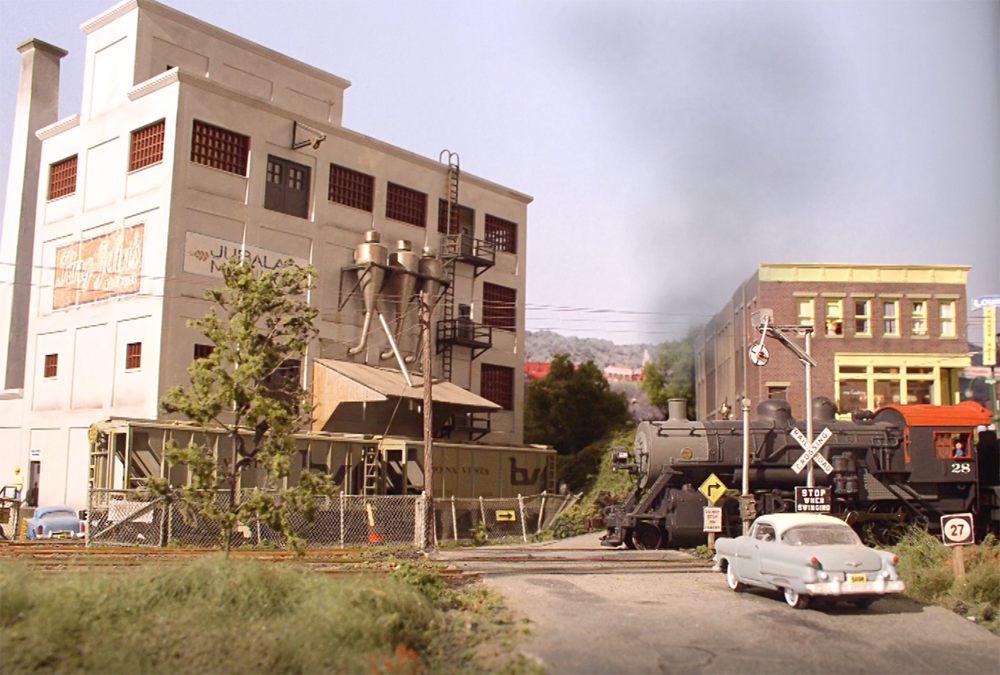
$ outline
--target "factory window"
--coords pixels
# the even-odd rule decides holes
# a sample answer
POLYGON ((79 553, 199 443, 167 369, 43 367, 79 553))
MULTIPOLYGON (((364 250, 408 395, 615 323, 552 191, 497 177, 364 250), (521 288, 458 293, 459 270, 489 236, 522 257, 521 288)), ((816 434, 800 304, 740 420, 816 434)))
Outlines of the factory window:
POLYGON ((248 136, 196 120, 193 120, 191 161, 206 166, 246 177, 250 140, 248 136))
POLYGON ((390 182, 387 186, 385 213, 386 217, 420 227, 426 227, 427 194, 390 182))
POLYGON ((483 304, 482 321, 486 325, 508 330, 516 330, 516 310, 517 290, 493 284, 487 282, 483 284, 483 304))
POLYGON ((161 120, 131 133, 130 150, 129 171, 133 171, 161 162, 163 158, 165 127, 165 121, 161 120))
POLYGON ((130 370, 139 369, 141 365, 141 359, 142 343, 140 342, 126 344, 126 355, 125 366, 126 370, 130 370))
POLYGON ((214 353, 214 345, 198 344, 194 344, 193 356, 194 360, 207 358, 214 353))
POLYGON ((768 399, 783 400, 787 400, 787 396, 788 386, 768 386, 768 399))
POLYGON ((796 305, 797 325, 810 326, 814 325, 814 300, 811 298, 796 298, 796 305))
POLYGON ((373 212, 374 177, 348 168, 331 163, 330 168, 329 188, 328 199, 332 202, 369 212, 373 212))
POLYGON ((57 376, 58 368, 58 354, 47 354, 44 358, 44 378, 54 378, 57 376))
POLYGON ((885 300, 883 303, 883 334, 887 336, 899 336, 898 311, 898 301, 892 300, 885 300))
POLYGON ((482 397, 499 405, 505 410, 514 410, 514 372, 513 368, 484 363, 481 368, 481 383, 480 392, 482 397))
POLYGON ((841 300, 826 299, 825 304, 825 331, 827 336, 839 336, 843 335, 843 305, 841 300))
POLYGON ((272 393, 279 395, 286 394, 297 391, 300 387, 301 369, 301 361, 293 359, 285 359, 272 374, 266 378, 265 384, 272 393))
POLYGON ((310 181, 311 175, 310 167, 271 155, 269 155, 267 161, 264 207, 269 210, 275 211, 302 218, 308 218, 310 181))
POLYGON ((940 332, 941 337, 954 337, 956 334, 955 319, 955 301, 939 301, 940 332))
POLYGON ((927 335, 927 304, 925 300, 913 300, 911 307, 911 334, 920 336, 927 335))
MULTIPOLYGON (((461 205, 457 205, 457 217, 453 217, 452 232, 449 234, 454 234, 463 233, 471 236, 474 232, 474 224, 475 212, 472 208, 461 205)), ((448 234, 448 201, 443 199, 439 199, 438 222, 438 232, 444 234, 448 234)))
POLYGON ((871 336, 870 311, 871 304, 869 299, 856 299, 854 302, 855 326, 855 334, 861 336, 871 336))
POLYGON ((52 200, 75 193, 76 187, 77 169, 78 159, 77 154, 50 165, 50 173, 48 193, 48 200, 52 200))
POLYGON ((487 214, 485 218, 485 240, 494 245, 496 250, 513 253, 517 253, 517 224, 511 221, 487 214))

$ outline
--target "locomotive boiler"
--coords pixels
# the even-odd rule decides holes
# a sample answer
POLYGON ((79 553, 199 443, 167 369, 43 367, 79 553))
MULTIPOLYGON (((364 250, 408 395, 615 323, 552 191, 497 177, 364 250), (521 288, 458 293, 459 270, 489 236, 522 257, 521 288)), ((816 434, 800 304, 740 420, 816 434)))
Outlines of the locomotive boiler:
MULTIPOLYGON (((973 430, 989 415, 977 404, 957 406, 892 406, 873 413, 865 411, 846 419, 837 419, 835 403, 824 397, 813 399, 813 422, 816 435, 828 428, 830 435, 820 452, 833 469, 829 474, 817 468, 814 473, 816 486, 829 486, 832 496, 831 512, 859 528, 872 528, 877 535, 902 522, 918 520, 934 526, 940 514, 964 511, 985 511, 984 525, 995 524, 998 480, 980 469, 995 464, 996 434, 990 431, 977 438, 973 430), (917 433, 920 419, 931 425, 917 433)), ((685 400, 672 400, 667 421, 640 423, 632 450, 614 449, 613 470, 631 473, 635 483, 622 502, 605 508, 606 533, 602 545, 649 549, 692 546, 704 542, 703 509, 709 502, 697 488, 713 474, 730 487, 740 486, 743 478, 743 422, 734 420, 688 421, 685 400)), ((767 399, 758 405, 755 418, 749 421, 750 457, 748 474, 757 514, 794 510, 794 487, 806 485, 805 470, 798 474, 792 467, 804 452, 792 431, 805 432, 806 421, 794 419, 787 401, 767 399)), ((726 496, 717 505, 723 507, 723 534, 737 536, 742 526, 738 499, 726 496)))

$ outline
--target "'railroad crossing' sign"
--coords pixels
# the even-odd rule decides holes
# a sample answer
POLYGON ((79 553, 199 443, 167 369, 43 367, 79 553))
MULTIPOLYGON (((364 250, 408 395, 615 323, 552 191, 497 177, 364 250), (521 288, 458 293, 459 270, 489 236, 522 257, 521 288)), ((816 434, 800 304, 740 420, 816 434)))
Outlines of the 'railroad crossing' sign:
POLYGON ((941 526, 943 541, 947 546, 956 546, 969 545, 974 543, 974 530, 973 517, 971 513, 964 513, 941 516, 941 526))
POLYGON ((706 479, 698 490, 708 499, 709 503, 713 505, 725 494, 727 489, 724 483, 713 473, 706 479))
POLYGON ((801 473, 808 465, 810 461, 815 461, 823 470, 828 475, 833 472, 833 466, 818 452, 829 438, 833 435, 829 428, 825 428, 813 441, 810 445, 804 434, 797 429, 792 428, 791 434, 799 444, 805 451, 801 457, 792 465, 792 470, 797 474, 801 473))

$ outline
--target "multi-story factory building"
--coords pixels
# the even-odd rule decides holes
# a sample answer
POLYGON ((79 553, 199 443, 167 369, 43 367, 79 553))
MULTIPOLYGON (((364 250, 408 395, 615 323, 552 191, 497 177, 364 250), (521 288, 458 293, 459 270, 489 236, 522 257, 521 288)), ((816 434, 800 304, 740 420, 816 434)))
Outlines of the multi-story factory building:
POLYGON ((88 469, 88 429, 95 421, 113 416, 156 420, 158 400, 170 386, 186 383, 191 360, 212 346, 186 323, 207 313, 204 290, 222 284, 217 265, 232 255, 246 255, 265 268, 291 261, 313 264, 319 275, 309 300, 319 311, 319 336, 302 361, 287 364, 318 400, 314 430, 420 436, 420 378, 406 385, 378 315, 395 331, 402 357, 412 357, 417 348, 416 304, 408 295, 427 279, 420 259, 437 257, 444 288, 434 314, 435 435, 452 440, 520 446, 522 438, 526 213, 531 197, 460 171, 455 156, 428 159, 342 127, 344 94, 349 82, 149 0, 127 0, 81 26, 87 38, 82 111, 57 121, 59 61, 66 52, 34 39, 21 44, 21 78, 4 227, 0 313, 6 344, 0 352, 6 383, 0 402, 0 473, 5 479, 16 465, 32 467, 41 503, 85 503, 88 469))
POLYGON ((772 309, 775 324, 784 327, 801 348, 806 338, 795 327, 812 326, 810 353, 819 366, 812 369, 812 395, 832 398, 842 414, 892 403, 954 404, 959 402, 958 371, 971 363, 966 336, 966 282, 968 265, 764 264, 736 291, 724 308, 709 321, 695 342, 697 414, 699 419, 717 418, 729 411, 738 416, 743 395, 751 400, 753 411, 760 400, 775 398, 788 400, 796 417, 805 417, 805 366, 794 354, 773 339, 764 338, 770 359, 762 367, 751 364, 747 350, 762 337, 751 324, 755 309, 772 309))

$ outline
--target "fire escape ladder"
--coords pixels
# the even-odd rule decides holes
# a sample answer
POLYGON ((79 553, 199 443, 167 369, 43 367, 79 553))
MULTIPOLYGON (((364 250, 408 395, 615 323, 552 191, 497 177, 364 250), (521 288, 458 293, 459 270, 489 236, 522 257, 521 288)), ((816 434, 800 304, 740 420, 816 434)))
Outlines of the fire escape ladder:
POLYGON ((364 449, 363 461, 364 473, 364 478, 363 495, 374 495, 378 494, 381 475, 381 470, 380 451, 375 447, 368 447, 364 449))
MULTIPOLYGON (((442 162, 447 155, 448 167, 447 177, 448 185, 447 226, 445 235, 458 234, 460 229, 459 222, 459 187, 460 167, 458 154, 444 149, 439 157, 442 162)), ((454 319, 455 309, 455 290, 457 261, 454 257, 446 258, 448 282, 444 295, 443 304, 444 322, 450 322, 454 319)), ((451 382, 452 376, 453 343, 441 344, 440 350, 442 354, 442 381, 451 382)))

